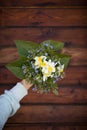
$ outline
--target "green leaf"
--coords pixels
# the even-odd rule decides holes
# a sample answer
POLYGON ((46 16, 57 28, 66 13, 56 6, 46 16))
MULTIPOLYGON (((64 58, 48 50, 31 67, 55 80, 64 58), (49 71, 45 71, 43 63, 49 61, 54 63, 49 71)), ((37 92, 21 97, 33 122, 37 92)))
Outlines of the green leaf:
POLYGON ((16 61, 13 62, 6 65, 7 69, 11 71, 15 76, 21 79, 24 79, 23 71, 22 71, 21 67, 25 60, 25 59, 26 58, 22 57, 20 58, 16 61))
POLYGON ((19 54, 23 56, 27 56, 28 52, 28 50, 33 51, 31 50, 36 50, 38 48, 39 44, 29 41, 17 40, 16 39, 15 43, 17 47, 19 54))
POLYGON ((63 63, 65 68, 68 66, 70 59, 70 57, 68 56, 64 56, 66 57, 62 57, 60 61, 62 65, 63 63))
POLYGON ((55 57, 60 60, 61 64, 64 64, 65 69, 67 67, 70 60, 70 56, 64 54, 60 54, 56 53, 55 57))
POLYGON ((64 47, 64 43, 59 41, 49 40, 47 40, 41 43, 42 45, 47 44, 54 47, 53 48, 56 52, 56 50, 60 50, 64 47))

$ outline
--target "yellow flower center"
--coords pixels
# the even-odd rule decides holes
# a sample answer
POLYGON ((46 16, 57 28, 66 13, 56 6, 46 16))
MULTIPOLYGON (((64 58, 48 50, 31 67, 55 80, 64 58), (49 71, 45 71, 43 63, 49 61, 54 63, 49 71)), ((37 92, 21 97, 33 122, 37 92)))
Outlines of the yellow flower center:
POLYGON ((45 64, 47 63, 43 61, 42 57, 38 57, 38 62, 40 67, 46 67, 47 64, 45 64))
POLYGON ((42 58, 40 57, 38 57, 38 62, 41 63, 42 62, 42 58))
POLYGON ((60 73, 64 72, 63 71, 62 67, 60 70, 60 73))
POLYGON ((43 61, 41 64, 41 67, 45 67, 46 65, 45 61, 44 63, 43 61))
POLYGON ((41 57, 38 57, 38 62, 40 66, 43 64, 42 59, 41 57))
POLYGON ((48 72, 52 72, 53 69, 50 65, 48 68, 48 72))

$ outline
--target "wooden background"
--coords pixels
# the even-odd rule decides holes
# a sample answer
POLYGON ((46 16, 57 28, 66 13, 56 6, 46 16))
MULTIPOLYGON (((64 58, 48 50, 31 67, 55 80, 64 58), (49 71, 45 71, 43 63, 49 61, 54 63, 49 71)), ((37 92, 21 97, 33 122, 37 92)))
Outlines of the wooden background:
POLYGON ((65 78, 59 82, 59 94, 60 95, 56 96, 51 93, 47 95, 45 94, 40 95, 30 90, 28 95, 21 101, 21 107, 19 111, 13 117, 9 119, 5 126, 4 130, 62 130, 87 130, 87 4, 86 0, 37 0, 39 1, 33 0, 20 0, 22 1, 14 0, 0 0, 0 94, 4 92, 5 89, 9 89, 13 87, 19 79, 18 79, 11 73, 5 68, 5 64, 18 58, 18 54, 14 42, 17 39, 34 41, 39 43, 45 40, 50 39, 63 41, 65 45, 63 52, 72 55, 71 61, 67 70, 65 78))

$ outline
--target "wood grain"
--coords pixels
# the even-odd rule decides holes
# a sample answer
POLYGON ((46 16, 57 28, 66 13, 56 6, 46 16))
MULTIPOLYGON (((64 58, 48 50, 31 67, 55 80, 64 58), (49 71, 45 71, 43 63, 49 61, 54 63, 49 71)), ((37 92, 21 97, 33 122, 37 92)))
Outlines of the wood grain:
POLYGON ((68 28, 53 27, 55 28, 51 27, 35 28, 30 27, 28 28, 0 28, 0 45, 1 47, 10 46, 8 47, 13 46, 15 46, 14 41, 14 40, 18 39, 23 40, 35 41, 34 42, 40 43, 45 40, 51 39, 64 42, 66 47, 75 47, 80 48, 81 46, 81 48, 85 47, 86 49, 87 45, 87 28, 69 28, 67 27, 68 28))
POLYGON ((41 124, 37 125, 33 124, 34 125, 29 125, 23 124, 25 125, 20 124, 22 125, 14 125, 5 127, 3 130, 12 130, 10 129, 15 130, 75 130, 73 129, 78 130, 87 130, 87 126, 58 126, 52 125, 54 126, 50 125, 46 126, 48 125, 39 125, 41 124))
MULTIPOLYGON (((82 84, 80 85, 84 84, 83 85, 87 84, 87 74, 86 67, 69 67, 65 72, 65 78, 61 80, 63 81, 60 80, 58 81, 59 85, 65 85, 63 84, 68 85, 75 85, 82 84), (85 79, 85 84, 84 82, 85 79)), ((4 67, 1 67, 0 70, 0 82, 1 84, 16 83, 18 80, 18 78, 17 78, 8 70, 4 67)))
MULTIPOLYGON (((28 95, 23 99, 22 99, 21 103, 24 104, 86 104, 87 102, 87 87, 82 85, 74 86, 76 85, 72 86, 64 86, 63 88, 62 84, 60 87, 59 85, 58 92, 59 92, 58 96, 56 96, 52 93, 51 92, 47 94, 42 94, 32 91, 32 88, 30 89, 28 95)), ((8 85, 0 85, 0 94, 3 94, 4 92, 4 90, 8 90, 12 88, 15 84, 10 84, 8 85)))
POLYGON ((53 27, 57 26, 61 27, 61 26, 65 27, 70 26, 83 26, 81 27, 87 26, 87 14, 86 16, 87 9, 61 9, 63 10, 59 9, 30 9, 31 8, 25 9, 27 8, 21 9, 23 8, 19 9, 11 9, 7 8, 9 9, 0 9, 0 22, 1 20, 0 26, 2 27, 11 26, 9 27, 13 26, 11 27, 20 26, 18 27, 25 26, 23 27, 29 26, 38 27, 43 26, 41 27, 51 26, 55 26, 53 27))
POLYGON ((26 105, 28 106, 22 106, 20 110, 18 111, 16 115, 11 118, 10 118, 8 122, 11 123, 45 123, 45 122, 49 123, 53 122, 51 123, 62 123, 66 122, 66 123, 70 122, 74 123, 73 122, 81 123, 79 122, 87 122, 87 106, 83 105, 85 106, 81 106, 75 105, 77 106, 67 105, 69 106, 65 105, 47 105, 49 106, 45 105, 42 106, 38 105, 33 106, 29 105, 30 106, 26 105))
POLYGON ((79 5, 83 6, 81 5, 87 5, 87 1, 85 0, 68 0, 70 1, 66 0, 61 0, 63 1, 58 0, 52 1, 54 0, 43 0, 45 1, 37 0, 39 1, 33 0, 31 1, 27 0, 23 1, 25 0, 21 0, 21 2, 13 0, 8 0, 10 1, 2 0, 4 1, 0 1, 0 6, 3 7, 8 7, 15 6, 13 7, 17 6, 21 7, 20 6, 28 7, 26 6, 38 6, 42 7, 47 6, 55 6, 53 7, 58 6, 64 6, 62 5, 67 6, 81 6, 79 5))
MULTIPOLYGON (((74 66, 83 66, 81 65, 86 66, 87 64, 87 49, 85 48, 72 48, 68 47, 70 48, 66 47, 62 50, 62 53, 67 54, 71 56, 71 60, 69 65, 74 66)), ((3 65, 15 60, 18 58, 18 54, 17 49, 16 47, 10 47, 8 48, 8 47, 0 50, 0 57, 1 61, 0 59, 0 65, 3 65)))
POLYGON ((11 0, 7 1, 4 0, 0 1, 0 94, 4 93, 4 89, 10 89, 20 80, 17 78, 9 71, 5 67, 6 64, 17 59, 18 57, 18 53, 14 43, 14 40, 18 39, 23 40, 27 40, 37 42, 39 43, 45 40, 51 39, 60 41, 64 42, 65 47, 61 52, 71 55, 71 61, 66 71, 65 69, 65 79, 58 81, 58 87, 59 95, 57 96, 50 92, 48 95, 44 94, 39 94, 32 91, 32 87, 29 91, 29 93, 21 102, 21 107, 17 113, 12 117, 8 121, 5 126, 4 130, 62 130, 87 130, 87 0, 61 0, 63 1, 57 0, 43 0, 45 1, 37 0, 39 1, 33 0, 21 0, 21 2, 17 0, 11 0))

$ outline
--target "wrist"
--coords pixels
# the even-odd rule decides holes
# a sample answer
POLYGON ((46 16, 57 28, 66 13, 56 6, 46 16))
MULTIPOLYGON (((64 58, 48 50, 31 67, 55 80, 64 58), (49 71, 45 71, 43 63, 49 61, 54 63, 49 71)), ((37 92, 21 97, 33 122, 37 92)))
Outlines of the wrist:
POLYGON ((31 82, 27 82, 25 79, 21 81, 21 83, 28 91, 32 85, 31 82))

